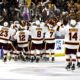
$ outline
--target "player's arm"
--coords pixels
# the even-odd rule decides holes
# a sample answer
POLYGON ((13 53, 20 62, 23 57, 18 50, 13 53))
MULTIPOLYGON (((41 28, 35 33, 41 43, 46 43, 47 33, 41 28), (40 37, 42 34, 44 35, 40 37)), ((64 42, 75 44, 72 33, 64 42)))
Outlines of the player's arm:
POLYGON ((56 28, 57 26, 56 31, 60 31, 61 28, 63 28, 63 23, 62 22, 58 22, 56 26, 56 28))

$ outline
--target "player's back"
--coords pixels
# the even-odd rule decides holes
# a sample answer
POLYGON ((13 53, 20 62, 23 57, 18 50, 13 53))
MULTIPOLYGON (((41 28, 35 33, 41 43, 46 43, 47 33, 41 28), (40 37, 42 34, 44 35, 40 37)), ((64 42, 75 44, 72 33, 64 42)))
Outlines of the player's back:
POLYGON ((14 39, 16 39, 18 44, 18 46, 22 47, 22 44, 24 46, 28 43, 29 35, 29 31, 27 30, 19 30, 21 31, 17 31, 16 36, 15 34, 14 39))
POLYGON ((35 26, 32 26, 31 30, 31 34, 32 38, 34 38, 38 39, 43 38, 43 28, 35 26))
POLYGON ((74 42, 75 42, 79 41, 79 29, 76 25, 75 27, 68 26, 64 29, 65 35, 65 41, 74 42))
POLYGON ((10 37, 12 33, 12 30, 10 28, 6 27, 2 27, 0 30, 0 41, 2 42, 6 42, 10 40, 10 37))
POLYGON ((45 32, 43 27, 32 26, 30 29, 30 32, 32 40, 34 43, 38 42, 42 43, 43 42, 44 32, 45 32))
POLYGON ((50 27, 52 28, 48 28, 48 30, 45 34, 45 41, 50 43, 51 41, 51 43, 54 42, 55 38, 56 28, 58 27, 50 27))
POLYGON ((64 30, 65 40, 64 38, 65 44, 65 46, 69 48, 78 48, 79 44, 79 38, 80 28, 76 26, 78 25, 75 25, 75 27, 70 27, 72 26, 68 24, 63 30, 64 30))
POLYGON ((26 42, 28 41, 28 37, 29 31, 25 30, 20 30, 22 31, 17 31, 16 35, 17 33, 17 40, 19 43, 26 42))

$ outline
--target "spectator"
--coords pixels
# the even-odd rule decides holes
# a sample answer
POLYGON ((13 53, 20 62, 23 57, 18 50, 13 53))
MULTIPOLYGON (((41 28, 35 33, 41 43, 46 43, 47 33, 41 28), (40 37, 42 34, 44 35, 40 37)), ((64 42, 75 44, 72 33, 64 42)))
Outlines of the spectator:
POLYGON ((0 15, 0 25, 3 25, 4 19, 4 17, 0 15))
POLYGON ((3 2, 4 1, 0 0, 0 15, 2 15, 3 7, 3 2))
POLYGON ((24 5, 24 8, 22 14, 23 20, 28 21, 30 21, 30 17, 29 10, 27 6, 28 5, 24 5))

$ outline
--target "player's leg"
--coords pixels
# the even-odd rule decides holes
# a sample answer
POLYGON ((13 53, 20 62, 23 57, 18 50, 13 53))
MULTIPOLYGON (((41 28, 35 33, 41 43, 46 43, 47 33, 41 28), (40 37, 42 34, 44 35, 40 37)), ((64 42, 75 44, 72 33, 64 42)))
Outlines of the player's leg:
POLYGON ((26 60, 29 61, 30 61, 30 57, 31 49, 31 41, 29 41, 28 44, 27 49, 26 47, 26 51, 25 49, 27 55, 26 56, 26 60))
POLYGON ((13 51, 13 53, 12 58, 16 61, 20 59, 19 54, 20 56, 20 51, 17 50, 13 51))
POLYGON ((35 50, 36 44, 32 43, 31 42, 30 54, 30 58, 31 62, 34 62, 35 60, 35 54, 36 54, 35 50))
POLYGON ((46 43, 46 53, 49 55, 47 56, 49 59, 49 61, 54 61, 54 51, 55 43, 46 43))
POLYGON ((51 53, 50 49, 47 49, 46 47, 46 51, 45 58, 44 57, 45 61, 51 61, 50 56, 51 58, 51 53))
POLYGON ((19 57, 20 60, 24 61, 24 59, 23 55, 24 57, 23 48, 18 46, 17 49, 17 50, 19 53, 18 57, 19 57))
POLYGON ((51 61, 51 53, 50 49, 51 45, 48 43, 45 44, 46 50, 45 57, 45 61, 51 61))
POLYGON ((46 52, 45 43, 44 41, 42 45, 42 50, 40 51, 41 53, 41 60, 43 61, 44 60, 44 56, 46 52))
POLYGON ((66 63, 67 63, 66 69, 70 69, 72 65, 71 56, 71 51, 70 53, 71 50, 67 48, 65 48, 66 59, 66 63))
POLYGON ((4 50, 4 52, 3 61, 6 62, 7 60, 7 52, 9 51, 4 50))
POLYGON ((77 49, 72 49, 72 55, 71 53, 72 61, 72 65, 71 69, 74 70, 75 70, 76 58, 77 49))
POLYGON ((26 61, 26 53, 23 51, 21 51, 21 59, 22 61, 26 61))
POLYGON ((55 61, 55 55, 54 56, 55 53, 53 52, 55 51, 51 49, 51 60, 52 62, 55 61))
POLYGON ((25 48, 24 46, 24 52, 23 50, 24 54, 24 56, 25 62, 26 60, 29 61, 29 52, 28 54, 29 49, 27 45, 25 48))
POLYGON ((55 53, 54 51, 55 45, 55 43, 52 43, 51 46, 51 55, 52 61, 55 61, 55 55, 54 57, 55 53))
POLYGON ((18 60, 19 55, 20 51, 17 50, 18 47, 17 40, 12 40, 14 41, 10 41, 12 42, 11 45, 13 49, 12 56, 13 59, 18 60))
POLYGON ((36 53, 35 55, 36 61, 37 62, 41 61, 40 60, 40 50, 36 49, 35 51, 36 53))
POLYGON ((42 56, 41 52, 43 49, 43 43, 39 44, 36 44, 36 62, 39 62, 41 59, 41 54, 42 56))
POLYGON ((77 65, 80 69, 80 45, 77 53, 77 65))
POLYGON ((13 51, 17 51, 16 50, 11 41, 9 41, 7 45, 8 45, 7 49, 8 47, 8 56, 9 60, 11 60, 13 55, 13 51))
POLYGON ((45 42, 44 41, 41 45, 40 54, 41 61, 42 59, 42 57, 45 52, 45 42))
POLYGON ((4 55, 3 56, 3 61, 6 62, 8 58, 7 53, 8 55, 8 44, 6 43, 2 43, 3 51, 4 55))

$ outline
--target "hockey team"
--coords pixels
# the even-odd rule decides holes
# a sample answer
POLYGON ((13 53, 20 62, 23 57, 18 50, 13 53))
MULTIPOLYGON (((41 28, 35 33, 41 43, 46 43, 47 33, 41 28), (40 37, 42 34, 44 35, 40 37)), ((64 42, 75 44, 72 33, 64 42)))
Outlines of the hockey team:
POLYGON ((0 26, 0 49, 3 49, 4 54, 3 57, 4 63, 7 59, 7 56, 10 55, 9 60, 12 58, 15 60, 20 60, 33 62, 46 61, 53 61, 51 62, 55 61, 55 55, 54 57, 55 52, 54 50, 55 46, 55 42, 56 38, 59 38, 56 36, 63 37, 64 39, 65 53, 67 64, 66 69, 76 70, 75 69, 76 63, 77 61, 77 66, 80 67, 80 33, 79 35, 80 31, 80 22, 76 22, 78 21, 72 19, 68 21, 56 21, 52 19, 50 19, 45 22, 41 22, 38 20, 37 20, 34 22, 27 22, 23 20, 19 21, 21 22, 16 21, 9 26, 8 22, 4 22, 3 26, 0 26))

